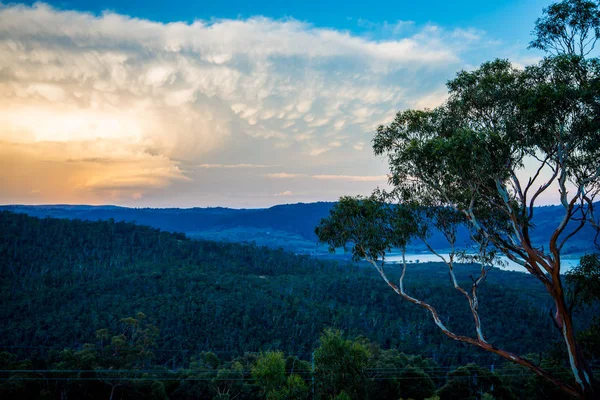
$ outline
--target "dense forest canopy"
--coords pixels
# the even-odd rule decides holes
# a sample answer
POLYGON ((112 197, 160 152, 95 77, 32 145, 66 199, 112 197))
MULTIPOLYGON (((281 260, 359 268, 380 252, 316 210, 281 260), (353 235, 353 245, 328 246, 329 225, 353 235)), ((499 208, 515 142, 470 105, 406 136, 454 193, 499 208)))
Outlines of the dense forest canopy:
MULTIPOLYGON (((420 310, 412 309, 385 291, 385 287, 361 265, 321 261, 276 250, 253 246, 190 240, 181 234, 173 234, 129 223, 108 221, 87 222, 75 220, 41 219, 3 212, 1 218, 1 259, 2 319, 11 323, 1 327, 0 345, 65 346, 84 342, 100 328, 116 328, 120 317, 142 311, 164 332, 172 331, 175 336, 167 338, 164 348, 173 350, 178 358, 182 351, 220 351, 238 353, 276 348, 295 354, 307 354, 324 328, 330 326, 342 329, 353 336, 364 335, 385 345, 407 350, 435 344, 431 349, 439 357, 463 352, 462 347, 444 341, 420 310), (277 326, 277 335, 269 330, 277 326)), ((514 345, 516 351, 544 351, 535 338, 556 336, 545 331, 549 323, 546 318, 548 304, 541 301, 543 290, 531 279, 524 279, 510 293, 526 299, 525 306, 492 316, 499 326, 517 312, 540 324, 523 335, 525 331, 504 331, 503 342, 514 345)), ((460 308, 460 300, 452 291, 443 289, 448 277, 440 264, 417 264, 411 271, 410 286, 435 299, 445 309, 460 308), (434 283, 425 285, 422 278, 434 283)), ((488 296, 481 301, 510 303, 504 284, 523 274, 493 270, 497 281, 490 285, 488 296)), ((466 280, 474 268, 465 265, 461 277, 466 280)))
MULTIPOLYGON (((155 389, 167 379, 179 380, 172 371, 209 374, 203 381, 189 381, 197 385, 215 378, 217 373, 240 375, 251 384, 251 372, 258 352, 282 350, 286 356, 309 362, 326 328, 336 328, 368 347, 364 379, 375 384, 388 381, 371 376, 388 371, 390 380, 431 379, 433 385, 427 396, 447 384, 446 373, 474 361, 488 370, 493 363, 500 369, 502 364, 492 356, 446 340, 424 312, 400 301, 361 264, 327 262, 257 246, 191 240, 183 235, 123 222, 42 219, 2 211, 0 215, 0 318, 0 351, 4 370, 66 370, 61 375, 43 375, 49 383, 25 386, 39 390, 96 391, 96 398, 107 398, 113 387, 117 393, 150 393, 151 387, 119 386, 102 370, 131 370, 123 376, 141 378, 137 370, 161 369, 155 375, 155 389), (88 375, 76 371, 94 369, 94 388, 77 379, 67 383, 49 378, 64 377, 83 379, 88 375), (109 358, 115 347, 135 350, 117 359, 109 358), (408 363, 406 357, 422 357, 429 360, 408 363)), ((520 273, 493 269, 480 305, 496 335, 493 339, 521 354, 534 353, 540 362, 564 362, 564 356, 547 344, 561 337, 548 316, 549 306, 538 283, 520 273), (498 311, 486 313, 497 305, 503 305, 498 311)), ((411 290, 435 303, 449 317, 469 313, 458 295, 447 287, 447 274, 441 264, 422 264, 411 266, 407 283, 411 290)), ((195 398, 181 392, 199 390, 202 398, 216 396, 216 381, 205 387, 192 389, 173 383, 164 387, 170 398, 195 398)), ((19 399, 19 378, 35 379, 27 372, 5 373, 4 393, 19 399)), ((582 307, 577 320, 586 328, 596 308, 582 307)), ((470 329, 464 318, 451 318, 444 322, 461 332, 470 329)), ((476 267, 462 264, 458 271, 461 281, 467 280, 476 267)), ((250 385, 248 396, 260 396, 258 387, 250 385)), ((330 393, 329 384, 321 383, 323 392, 330 393)), ((300 377, 310 383, 310 370, 300 377)), ((520 370, 519 378, 534 379, 520 370)), ((286 366, 286 380, 290 374, 290 365, 286 366)), ((344 384, 347 392, 356 386, 344 384)), ((391 267, 394 277, 400 271, 391 267)))

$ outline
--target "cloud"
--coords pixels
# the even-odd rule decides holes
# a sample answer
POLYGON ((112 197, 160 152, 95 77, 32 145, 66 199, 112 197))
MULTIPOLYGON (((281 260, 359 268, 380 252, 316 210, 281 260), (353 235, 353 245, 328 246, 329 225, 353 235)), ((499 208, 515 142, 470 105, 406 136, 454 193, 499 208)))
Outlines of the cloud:
POLYGON ((467 42, 476 42, 481 41, 485 33, 475 29, 464 29, 458 28, 453 31, 452 34, 453 37, 463 40, 467 42))
POLYGON ((365 143, 363 142, 358 142, 352 146, 357 151, 362 151, 364 149, 365 143))
POLYGON ((357 182, 387 182, 388 178, 386 175, 376 176, 362 176, 340 175, 330 175, 322 174, 320 175, 313 175, 312 178, 320 180, 333 180, 357 182))
POLYGON ((260 168, 264 168, 277 167, 275 166, 268 165, 246 164, 200 164, 196 167, 207 169, 236 169, 240 168, 247 169, 260 168))
MULTIPOLYGON (((9 160, 0 175, 3 181, 16 171, 30 169, 30 175, 19 175, 31 183, 4 186, 0 200, 23 198, 35 188, 39 201, 58 198, 46 185, 46 181, 58 182, 74 201, 100 202, 122 198, 140 199, 173 185, 192 198, 200 186, 206 189, 203 170, 236 172, 282 165, 296 169, 316 164, 322 171, 364 147, 365 136, 401 108, 430 105, 439 100, 442 83, 460 66, 465 41, 478 42, 480 33, 467 29, 450 31, 434 26, 418 27, 402 21, 383 27, 393 34, 379 41, 332 29, 318 28, 295 19, 276 20, 260 17, 236 20, 218 19, 207 21, 159 23, 106 12, 100 15, 55 9, 40 2, 32 6, 0 5, 0 141, 9 160), (51 158, 52 168, 43 169, 51 158)), ((322 181, 339 175, 318 175, 322 181)), ((366 168, 357 163, 355 169, 366 168)))
POLYGON ((299 174, 280 172, 282 173, 274 173, 264 175, 270 178, 281 179, 287 179, 292 178, 303 177, 307 175, 305 174, 299 174))
POLYGON ((12 203, 94 203, 111 202, 122 202, 131 199, 139 199, 149 190, 165 188, 173 182, 185 182, 190 180, 183 173, 178 164, 161 155, 155 156, 132 149, 126 149, 127 145, 114 139, 110 147, 115 149, 113 157, 104 157, 106 141, 86 141, 63 143, 57 142, 11 143, 0 141, 0 171, 2 171, 2 195, 5 202, 12 203), (80 154, 87 154, 88 157, 80 158, 80 154))
POLYGON ((417 99, 413 103, 413 107, 417 109, 432 109, 437 107, 443 104, 447 100, 448 96, 447 91, 441 90, 429 94, 417 99))
POLYGON ((371 176, 351 175, 337 175, 315 174, 311 175, 307 174, 289 173, 282 172, 278 173, 266 174, 267 177, 277 179, 311 178, 317 180, 339 181, 354 182, 387 182, 388 178, 386 175, 371 176))
POLYGON ((318 148, 314 148, 309 151, 309 155, 314 157, 322 154, 331 150, 331 147, 320 147, 318 148))
POLYGON ((274 195, 279 197, 282 196, 292 196, 293 194, 293 192, 292 192, 288 190, 289 191, 284 191, 276 194, 274 195))

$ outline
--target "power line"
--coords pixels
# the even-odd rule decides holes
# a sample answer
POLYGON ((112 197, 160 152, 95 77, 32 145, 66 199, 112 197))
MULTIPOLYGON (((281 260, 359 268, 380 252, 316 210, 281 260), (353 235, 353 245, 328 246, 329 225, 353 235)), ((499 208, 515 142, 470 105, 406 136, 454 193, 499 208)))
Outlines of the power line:
MULTIPOLYGON (((110 381, 198 381, 234 381, 253 382, 258 379, 247 377, 240 378, 226 377, 217 377, 184 377, 144 377, 140 378, 132 377, 20 377, 0 378, 0 381, 110 381)), ((373 381, 386 380, 407 380, 420 381, 425 377, 387 376, 389 377, 368 377, 366 378, 373 381)), ((530 377, 535 375, 529 374, 496 374, 499 378, 508 377, 530 377)), ((432 376, 427 376, 431 379, 442 379, 449 378, 445 375, 436 375, 432 376)), ((312 381, 313 377, 305 378, 299 375, 306 382, 312 381)), ((470 376, 459 376, 455 378, 470 378, 470 376)))

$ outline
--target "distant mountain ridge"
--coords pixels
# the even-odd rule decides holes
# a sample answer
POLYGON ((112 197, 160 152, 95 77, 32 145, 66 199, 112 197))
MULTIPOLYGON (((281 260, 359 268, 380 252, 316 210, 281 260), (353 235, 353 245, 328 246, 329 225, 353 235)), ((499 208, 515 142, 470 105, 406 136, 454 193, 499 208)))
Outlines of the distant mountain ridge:
MULTIPOLYGON (((317 240, 314 230, 321 218, 326 218, 335 202, 316 202, 278 205, 269 208, 255 209, 236 209, 219 207, 201 208, 132 208, 110 205, 93 206, 85 205, 4 205, 0 209, 40 217, 49 217, 88 220, 108 220, 134 222, 172 232, 182 232, 192 237, 237 242, 248 242, 255 241, 259 244, 275 247, 281 247, 301 253, 315 253, 317 249, 317 240)), ((537 206, 534 213, 534 227, 532 237, 535 243, 547 243, 550 235, 563 216, 563 206, 537 206)), ((591 227, 587 226, 569 240, 565 253, 580 253, 592 250, 595 232, 591 227)), ((438 234, 431 238, 432 245, 442 249, 445 245, 444 241, 438 234)), ((459 237, 459 243, 468 239, 459 237)), ((322 246, 318 252, 325 251, 322 246)), ((599 206, 600 202, 594 205, 599 206)))

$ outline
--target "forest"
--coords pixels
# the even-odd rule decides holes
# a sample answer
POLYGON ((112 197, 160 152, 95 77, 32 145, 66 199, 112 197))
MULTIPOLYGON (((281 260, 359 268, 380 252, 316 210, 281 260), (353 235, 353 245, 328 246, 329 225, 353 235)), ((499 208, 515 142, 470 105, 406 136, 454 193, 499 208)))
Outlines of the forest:
MULTIPOLYGON (((0 205, 0 210, 23 213, 33 216, 91 220, 106 220, 112 218, 117 221, 133 222, 171 232, 182 232, 191 237, 212 240, 221 240, 229 242, 256 242, 272 248, 282 248, 297 253, 327 255, 326 247, 317 245, 317 238, 314 229, 321 219, 327 217, 335 202, 316 202, 278 205, 269 208, 255 209, 237 209, 217 207, 209 208, 134 208, 110 206, 60 205, 0 205)), ((534 240, 540 242, 548 241, 548 232, 562 219, 563 207, 556 205, 536 206, 534 222, 538 229, 530 233, 534 240)), ((586 226, 575 235, 564 250, 564 254, 581 254, 595 249, 589 238, 596 233, 591 226, 586 226)), ((448 244, 440 232, 433 232, 430 242, 439 249, 447 248, 448 244)), ((428 250, 416 239, 409 247, 416 252, 428 250)), ((468 232, 461 229, 458 240, 461 244, 470 240, 468 232)), ((570 222, 570 227, 576 223, 570 222)), ((595 207, 600 205, 597 201, 595 207)))
MULTIPOLYGON (((523 369, 504 362, 490 354, 447 339, 424 311, 402 301, 363 263, 325 261, 259 246, 194 240, 183 235, 126 222, 66 220, 0 212, 0 371, 0 398, 215 398, 219 399, 392 398, 482 398, 564 398, 563 394, 523 369)), ((492 269, 480 297, 482 318, 493 341, 560 374, 566 367, 566 355, 556 343, 561 338, 550 317, 552 308, 539 282, 523 273, 492 269)), ((447 325, 466 334, 472 328, 464 301, 448 283, 447 269, 436 263, 410 264, 406 289, 437 306, 447 325)), ((599 356, 597 304, 576 308, 575 319, 584 350, 595 367, 599 356)), ((463 263, 457 270, 460 281, 467 281, 478 266, 463 263)), ((388 273, 398 275, 392 264, 388 273)))

